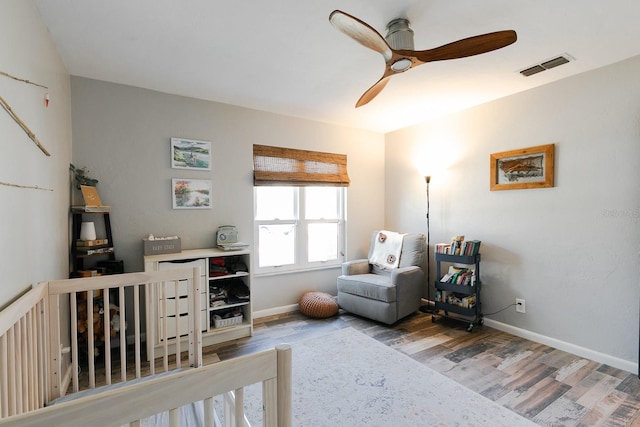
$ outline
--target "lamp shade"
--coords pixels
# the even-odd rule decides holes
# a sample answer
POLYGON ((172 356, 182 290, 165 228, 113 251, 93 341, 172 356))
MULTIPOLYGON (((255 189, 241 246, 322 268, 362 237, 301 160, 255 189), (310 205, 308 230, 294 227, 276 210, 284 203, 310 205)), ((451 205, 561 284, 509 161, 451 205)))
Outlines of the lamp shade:
POLYGON ((86 240, 84 241, 92 240, 96 240, 96 235, 95 226, 94 222, 82 222, 80 232, 80 240, 86 240))

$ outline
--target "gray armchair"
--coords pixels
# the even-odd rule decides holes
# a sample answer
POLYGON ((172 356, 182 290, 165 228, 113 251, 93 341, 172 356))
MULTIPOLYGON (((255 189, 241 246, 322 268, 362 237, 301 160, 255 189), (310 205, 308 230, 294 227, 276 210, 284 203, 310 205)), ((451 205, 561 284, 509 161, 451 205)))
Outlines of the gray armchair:
POLYGON ((400 256, 397 268, 386 269, 370 263, 378 232, 374 231, 372 235, 368 259, 364 259, 348 261, 342 264, 342 275, 337 278, 337 298, 339 306, 349 312, 388 324, 392 324, 414 312, 421 306, 421 300, 425 284, 422 266, 425 250, 425 236, 421 234, 406 234, 403 239, 400 256))

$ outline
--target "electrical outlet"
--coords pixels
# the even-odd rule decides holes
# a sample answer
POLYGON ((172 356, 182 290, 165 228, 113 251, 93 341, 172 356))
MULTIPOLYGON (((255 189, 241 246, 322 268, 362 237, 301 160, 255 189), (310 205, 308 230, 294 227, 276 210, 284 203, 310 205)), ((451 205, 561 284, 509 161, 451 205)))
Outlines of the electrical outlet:
POLYGON ((516 298, 516 312, 522 313, 526 313, 525 304, 525 300, 516 298))

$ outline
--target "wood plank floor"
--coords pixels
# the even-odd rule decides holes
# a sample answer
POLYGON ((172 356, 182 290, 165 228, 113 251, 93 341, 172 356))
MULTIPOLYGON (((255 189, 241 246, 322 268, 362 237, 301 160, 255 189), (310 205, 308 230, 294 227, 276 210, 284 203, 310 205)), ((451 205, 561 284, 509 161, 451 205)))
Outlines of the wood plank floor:
POLYGON ((511 410, 541 425, 548 426, 640 426, 640 381, 635 374, 601 364, 485 326, 475 327, 473 333, 465 332, 466 324, 445 318, 432 322, 431 315, 416 313, 390 327, 342 312, 338 316, 328 319, 310 319, 298 313, 293 313, 260 319, 255 322, 253 336, 228 343, 207 347, 203 350, 205 363, 212 363, 274 347, 278 343, 290 343, 322 335, 341 328, 352 327, 388 346, 401 352, 511 410))

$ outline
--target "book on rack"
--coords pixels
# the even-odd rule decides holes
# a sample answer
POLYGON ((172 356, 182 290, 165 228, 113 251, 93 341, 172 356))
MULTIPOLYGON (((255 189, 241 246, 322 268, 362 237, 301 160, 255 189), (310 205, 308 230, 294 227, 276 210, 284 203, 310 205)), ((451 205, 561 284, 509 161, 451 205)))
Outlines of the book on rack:
POLYGON ((93 240, 76 240, 76 247, 79 248, 86 247, 84 248, 91 247, 108 245, 108 239, 97 239, 93 240))
POLYGON ((450 254, 451 246, 451 244, 441 243, 439 243, 435 245, 435 251, 436 253, 445 254, 450 254))
POLYGON ((453 266, 449 266, 449 270, 439 281, 443 283, 448 283, 467 286, 475 286, 475 274, 472 268, 465 268, 453 266))
POLYGON ((479 253, 481 242, 480 240, 464 240, 464 236, 455 236, 450 243, 437 243, 435 246, 435 253, 444 254, 466 256, 474 256, 479 253))
POLYGON ((481 241, 477 240, 471 240, 469 241, 464 241, 461 246, 460 251, 460 255, 470 256, 474 256, 478 254, 480 249, 481 241))
POLYGON ((78 248, 78 252, 83 254, 86 255, 107 254, 115 252, 113 247, 102 247, 100 248, 78 248))

